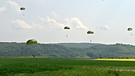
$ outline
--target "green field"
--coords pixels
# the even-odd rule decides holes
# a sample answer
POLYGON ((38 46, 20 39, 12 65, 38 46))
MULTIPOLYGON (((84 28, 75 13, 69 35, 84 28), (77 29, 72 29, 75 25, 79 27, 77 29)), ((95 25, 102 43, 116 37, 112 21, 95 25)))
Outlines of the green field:
POLYGON ((54 58, 0 58, 0 76, 135 76, 135 62, 133 61, 113 61, 103 60, 85 59, 76 59, 54 58))

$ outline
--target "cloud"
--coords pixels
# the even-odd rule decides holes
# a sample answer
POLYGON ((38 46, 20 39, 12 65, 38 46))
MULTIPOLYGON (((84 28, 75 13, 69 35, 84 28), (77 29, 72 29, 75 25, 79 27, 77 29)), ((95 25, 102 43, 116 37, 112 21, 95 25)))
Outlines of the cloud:
POLYGON ((20 7, 18 3, 14 1, 10 1, 10 0, 8 2, 13 9, 18 13, 22 12, 20 11, 20 7))
POLYGON ((6 7, 0 7, 0 13, 5 12, 6 11, 6 7))
MULTIPOLYGON (((44 22, 51 27, 51 28, 56 27, 62 28, 66 26, 70 26, 70 28, 72 28, 83 29, 88 30, 88 26, 87 28, 84 24, 79 18, 75 17, 69 18, 65 18, 61 19, 61 22, 59 18, 52 18, 48 16, 44 18, 43 17, 39 17, 39 19, 43 22, 44 22)), ((58 17, 58 16, 57 15, 57 17, 58 17)))
MULTIPOLYGON (((52 18, 48 16, 44 18, 43 17, 39 17, 39 18, 42 22, 46 22, 44 23, 48 25, 49 28, 57 28, 55 27, 60 28, 62 28, 67 25, 61 22, 58 22, 57 19, 52 18)), ((46 27, 47 27, 47 26, 46 26, 46 27)))
POLYGON ((39 20, 43 21, 42 22, 46 21, 46 19, 42 17, 39 16, 39 20))
POLYGON ((109 30, 110 29, 109 25, 106 25, 99 27, 103 30, 109 30))
POLYGON ((36 23, 32 23, 32 27, 37 29, 41 29, 46 28, 41 25, 36 23))
POLYGON ((65 25, 65 24, 58 22, 53 18, 47 17, 47 21, 52 24, 59 27, 64 27, 65 25))
POLYGON ((42 29, 45 28, 41 25, 36 23, 32 23, 30 24, 23 20, 17 19, 10 22, 12 22, 12 23, 17 25, 13 26, 19 29, 42 29))
POLYGON ((12 23, 17 24, 16 27, 22 29, 29 29, 33 28, 31 25, 26 22, 22 20, 16 19, 17 20, 13 20, 12 23))
POLYGON ((72 26, 74 26, 79 29, 88 29, 88 27, 86 27, 82 21, 78 18, 77 17, 73 17, 69 19, 66 19, 67 21, 71 23, 72 26))

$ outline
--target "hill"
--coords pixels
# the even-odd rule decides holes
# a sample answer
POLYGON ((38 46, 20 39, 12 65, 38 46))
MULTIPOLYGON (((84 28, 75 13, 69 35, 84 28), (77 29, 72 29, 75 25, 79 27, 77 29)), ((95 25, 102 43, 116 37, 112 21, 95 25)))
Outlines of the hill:
POLYGON ((109 45, 94 43, 66 43, 50 44, 40 44, 28 45, 24 43, 18 43, 14 42, 10 43, 8 42, 0 42, 0 56, 43 56, 57 58, 76 58, 85 57, 89 58, 104 57, 135 57, 135 46, 131 45, 123 44, 115 44, 109 45))
POLYGON ((69 48, 87 48, 100 45, 104 45, 103 44, 95 43, 59 43, 59 45, 62 45, 69 48))

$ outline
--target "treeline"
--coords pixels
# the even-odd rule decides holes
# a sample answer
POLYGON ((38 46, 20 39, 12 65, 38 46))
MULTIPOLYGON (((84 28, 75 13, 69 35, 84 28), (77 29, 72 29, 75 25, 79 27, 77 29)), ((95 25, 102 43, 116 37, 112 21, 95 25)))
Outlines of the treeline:
POLYGON ((121 57, 119 58, 126 57, 126 58, 130 57, 134 58, 135 56, 135 46, 123 44, 119 44, 109 45, 102 44, 86 43, 68 43, 52 44, 38 44, 28 45, 24 43, 18 43, 12 42, 14 43, 9 43, 1 42, 0 45, 0 56, 42 56, 58 58, 85 58, 83 57, 90 58, 112 58, 121 57))

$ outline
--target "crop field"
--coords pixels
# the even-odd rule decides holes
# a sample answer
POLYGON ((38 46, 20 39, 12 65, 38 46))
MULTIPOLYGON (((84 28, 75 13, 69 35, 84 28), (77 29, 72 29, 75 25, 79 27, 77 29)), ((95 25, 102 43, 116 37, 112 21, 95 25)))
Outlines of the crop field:
POLYGON ((103 60, 87 59, 83 59, 67 58, 0 58, 0 76, 135 76, 135 62, 133 61, 127 61, 103 60))
POLYGON ((114 61, 135 61, 135 59, 134 58, 128 59, 124 59, 120 58, 122 59, 115 58, 111 59, 107 58, 99 58, 94 60, 101 60, 114 61))

